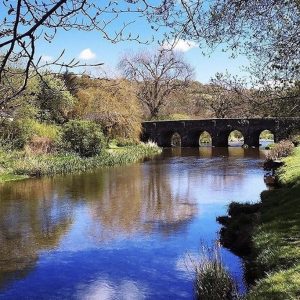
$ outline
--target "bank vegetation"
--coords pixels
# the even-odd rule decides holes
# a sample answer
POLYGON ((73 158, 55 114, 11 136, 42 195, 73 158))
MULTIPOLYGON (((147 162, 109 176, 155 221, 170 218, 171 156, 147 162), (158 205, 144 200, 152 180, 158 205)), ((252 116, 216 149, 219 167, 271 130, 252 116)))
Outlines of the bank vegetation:
POLYGON ((219 217, 218 220, 223 226, 221 233, 221 242, 235 253, 243 258, 245 262, 246 278, 251 287, 245 299, 272 299, 276 300, 287 299, 299 299, 300 295, 300 217, 300 148, 296 147, 290 156, 282 159, 284 165, 276 171, 280 187, 270 190, 262 192, 260 202, 253 204, 248 203, 244 204, 240 204, 235 202, 231 203, 228 210, 228 216, 224 217, 219 217))

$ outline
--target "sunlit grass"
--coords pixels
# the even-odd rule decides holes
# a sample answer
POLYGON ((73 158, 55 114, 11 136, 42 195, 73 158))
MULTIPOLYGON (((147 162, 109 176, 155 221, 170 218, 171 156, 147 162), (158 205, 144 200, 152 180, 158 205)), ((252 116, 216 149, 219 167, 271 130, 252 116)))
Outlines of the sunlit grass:
POLYGON ((284 159, 285 165, 281 170, 279 176, 280 181, 283 185, 282 188, 271 191, 262 192, 262 204, 260 225, 255 229, 253 240, 255 248, 257 252, 256 262, 259 268, 265 272, 266 277, 260 280, 252 290, 249 295, 249 299, 270 299, 274 300, 289 299, 300 299, 300 180, 300 149, 296 148, 292 156, 284 159))
POLYGON ((10 152, 0 151, 0 168, 1 168, 4 180, 8 180, 10 175, 12 179, 16 175, 22 178, 25 176, 38 176, 59 174, 75 172, 83 172, 95 168, 107 166, 122 165, 137 162, 144 158, 153 156, 160 153, 161 149, 152 143, 148 144, 141 143, 135 146, 121 147, 113 149, 105 149, 97 156, 85 158, 73 153, 60 153, 50 154, 28 155, 23 151, 16 151, 10 152))

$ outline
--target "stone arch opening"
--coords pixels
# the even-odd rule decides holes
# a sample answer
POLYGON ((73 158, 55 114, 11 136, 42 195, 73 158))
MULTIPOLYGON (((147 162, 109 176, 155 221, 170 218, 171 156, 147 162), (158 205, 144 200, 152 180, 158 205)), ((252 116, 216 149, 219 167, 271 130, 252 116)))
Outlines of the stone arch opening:
POLYGON ((171 139, 171 146, 174 147, 181 147, 181 137, 179 133, 177 132, 176 132, 172 134, 171 139))
POLYGON ((237 146, 242 146, 244 143, 244 136, 242 132, 238 130, 232 130, 228 135, 228 146, 234 147, 237 146))
POLYGON ((204 131, 200 134, 199 139, 199 145, 200 147, 207 146, 211 147, 212 145, 212 138, 210 133, 206 131, 204 131))
POLYGON ((259 135, 259 145, 264 147, 269 145, 270 144, 274 143, 275 139, 275 136, 273 132, 269 130, 266 129, 266 130, 261 131, 259 135))

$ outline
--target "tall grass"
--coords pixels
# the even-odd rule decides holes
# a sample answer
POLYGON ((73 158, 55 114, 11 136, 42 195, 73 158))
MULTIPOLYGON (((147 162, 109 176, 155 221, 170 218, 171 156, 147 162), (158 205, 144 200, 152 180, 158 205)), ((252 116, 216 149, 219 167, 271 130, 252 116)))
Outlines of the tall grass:
POLYGON ((137 162, 144 158, 159 154, 162 150, 153 143, 146 143, 148 144, 141 143, 141 144, 129 147, 125 147, 120 151, 111 151, 103 150, 99 155, 91 157, 82 157, 74 153, 61 153, 32 155, 27 155, 24 152, 16 151, 10 153, 0 152, 0 167, 6 171, 6 173, 11 173, 17 175, 39 176, 69 173, 74 172, 83 172, 95 168, 107 166, 122 165, 137 162))
POLYGON ((195 287, 196 299, 203 300, 228 300, 239 299, 237 288, 233 279, 224 266, 221 259, 220 251, 220 247, 217 243, 213 248, 202 247, 199 261, 193 261, 192 264, 194 265, 196 277, 195 282, 195 287))

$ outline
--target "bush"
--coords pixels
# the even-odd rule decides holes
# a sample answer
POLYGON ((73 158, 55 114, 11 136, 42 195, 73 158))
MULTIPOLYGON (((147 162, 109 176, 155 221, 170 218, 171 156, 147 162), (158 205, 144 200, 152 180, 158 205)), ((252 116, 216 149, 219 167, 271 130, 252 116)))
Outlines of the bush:
POLYGON ((294 148, 294 144, 291 141, 287 140, 282 140, 273 147, 267 155, 267 160, 277 160, 281 158, 289 156, 292 152, 294 148))
POLYGON ((93 122, 87 121, 74 120, 67 123, 63 126, 62 138, 63 148, 68 151, 71 151, 77 153, 81 156, 88 157, 96 155, 100 153, 105 143, 104 136, 100 128, 100 126, 93 122))
POLYGON ((1 123, 0 129, 0 133, 1 145, 7 147, 9 147, 15 149, 19 149, 23 148, 26 143, 29 139, 30 135, 29 130, 26 126, 19 121, 14 121, 6 120, 1 123))
POLYGON ((38 121, 30 119, 17 119, 12 121, 6 120, 1 124, 0 131, 0 135, 1 143, 4 146, 9 147, 13 149, 23 149, 25 145, 30 144, 35 141, 39 138, 43 138, 54 144, 57 140, 59 135, 59 131, 58 127, 54 125, 50 125, 43 123, 39 123, 38 121))

